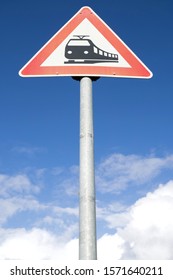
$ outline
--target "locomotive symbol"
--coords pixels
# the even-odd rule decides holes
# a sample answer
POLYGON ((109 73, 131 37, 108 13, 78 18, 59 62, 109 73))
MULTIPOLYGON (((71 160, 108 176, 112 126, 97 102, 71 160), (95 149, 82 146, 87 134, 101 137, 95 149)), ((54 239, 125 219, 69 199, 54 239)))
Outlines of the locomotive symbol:
POLYGON ((78 37, 70 39, 66 45, 65 50, 65 56, 68 60, 63 62, 66 63, 72 64, 79 63, 85 63, 90 64, 94 63, 113 62, 118 62, 118 54, 111 53, 103 50, 99 48, 93 43, 91 39, 86 39, 86 37, 90 37, 87 35, 75 35, 72 37, 78 37))

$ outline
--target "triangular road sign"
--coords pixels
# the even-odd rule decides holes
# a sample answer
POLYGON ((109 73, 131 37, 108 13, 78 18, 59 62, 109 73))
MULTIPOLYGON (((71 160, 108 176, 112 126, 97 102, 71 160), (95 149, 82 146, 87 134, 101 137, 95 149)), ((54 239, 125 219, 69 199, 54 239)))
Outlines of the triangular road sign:
POLYGON ((143 78, 149 78, 153 77, 151 72, 143 63, 127 46, 90 7, 83 7, 42 47, 20 71, 19 74, 24 77, 45 76, 101 76, 120 77, 143 78))

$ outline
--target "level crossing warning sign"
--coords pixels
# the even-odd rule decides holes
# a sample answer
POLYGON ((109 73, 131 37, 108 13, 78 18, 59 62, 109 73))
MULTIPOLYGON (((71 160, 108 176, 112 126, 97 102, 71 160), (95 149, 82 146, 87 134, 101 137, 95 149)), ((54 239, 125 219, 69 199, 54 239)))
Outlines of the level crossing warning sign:
POLYGON ((120 77, 143 78, 152 78, 152 73, 144 64, 129 48, 91 8, 87 7, 83 7, 38 51, 20 71, 19 74, 24 77, 45 76, 99 76, 120 77))

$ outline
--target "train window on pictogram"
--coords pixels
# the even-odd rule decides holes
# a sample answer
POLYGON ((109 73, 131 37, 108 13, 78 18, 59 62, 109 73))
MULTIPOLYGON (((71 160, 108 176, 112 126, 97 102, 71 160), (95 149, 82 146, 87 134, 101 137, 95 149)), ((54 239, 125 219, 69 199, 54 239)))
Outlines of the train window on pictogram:
POLYGON ((72 40, 70 41, 69 41, 68 45, 71 46, 90 46, 89 42, 86 40, 72 40))
POLYGON ((94 46, 94 53, 98 53, 98 51, 97 47, 94 46))

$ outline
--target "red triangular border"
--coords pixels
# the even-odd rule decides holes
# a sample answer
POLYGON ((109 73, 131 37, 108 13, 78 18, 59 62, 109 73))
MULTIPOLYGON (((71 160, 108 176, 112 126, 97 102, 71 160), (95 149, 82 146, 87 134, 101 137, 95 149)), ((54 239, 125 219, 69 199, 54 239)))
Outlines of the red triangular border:
POLYGON ((87 7, 83 7, 43 46, 19 72, 19 75, 23 77, 48 76, 101 76, 120 77, 143 78, 152 78, 152 73, 143 63, 128 47, 109 27, 91 8, 87 7), (48 66, 40 66, 51 54, 72 32, 84 19, 88 19, 95 27, 105 38, 120 54, 129 64, 132 68, 118 67, 100 66, 80 65, 48 66))

